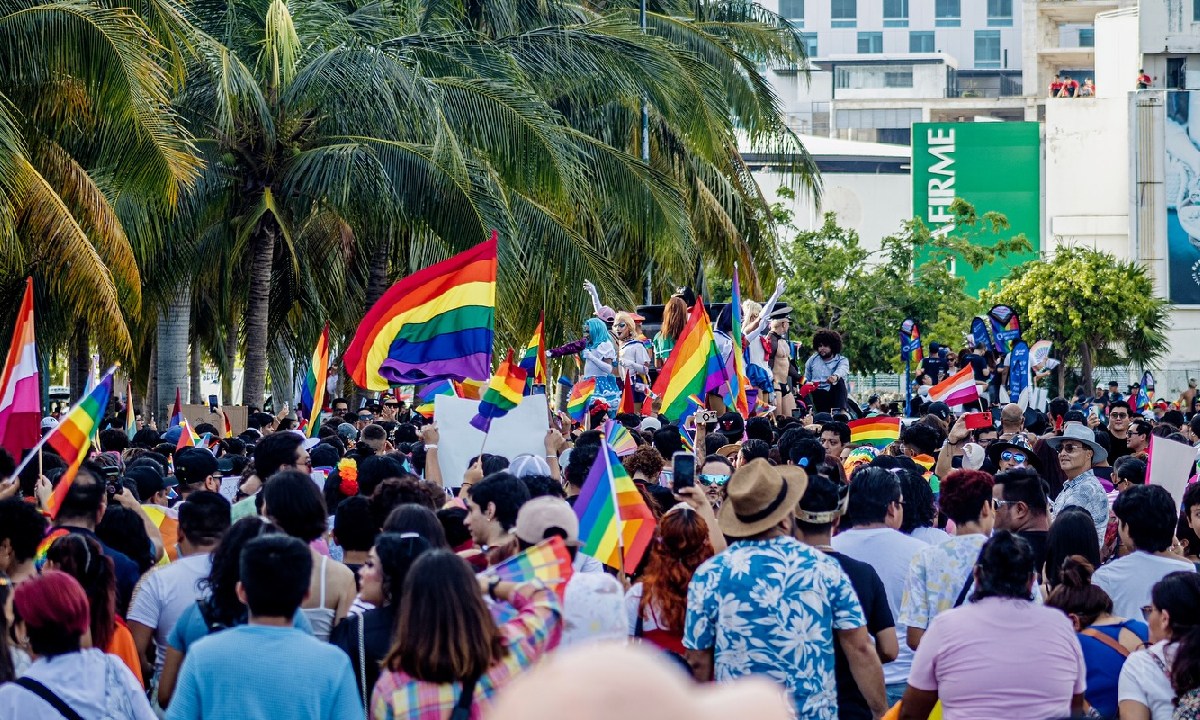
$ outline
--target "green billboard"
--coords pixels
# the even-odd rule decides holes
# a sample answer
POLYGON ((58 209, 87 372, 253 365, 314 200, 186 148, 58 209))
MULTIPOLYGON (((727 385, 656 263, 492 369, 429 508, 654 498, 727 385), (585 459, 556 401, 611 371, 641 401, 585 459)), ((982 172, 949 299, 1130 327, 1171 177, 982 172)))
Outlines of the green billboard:
MULTIPOLYGON (((995 211, 1004 215, 1011 225, 1006 238, 1023 233, 1033 246, 1033 252, 1010 255, 976 271, 963 261, 955 263, 955 273, 966 279, 968 292, 974 294, 993 280, 1004 277, 1013 267, 1037 257, 1040 250, 1040 130, 1037 122, 963 122, 959 123, 915 123, 912 130, 913 213, 932 230, 953 230, 949 206, 955 197, 960 197, 973 205, 978 214, 995 211)), ((979 241, 990 243, 996 238, 985 234, 979 241)), ((929 258, 917 256, 918 264, 929 258)))

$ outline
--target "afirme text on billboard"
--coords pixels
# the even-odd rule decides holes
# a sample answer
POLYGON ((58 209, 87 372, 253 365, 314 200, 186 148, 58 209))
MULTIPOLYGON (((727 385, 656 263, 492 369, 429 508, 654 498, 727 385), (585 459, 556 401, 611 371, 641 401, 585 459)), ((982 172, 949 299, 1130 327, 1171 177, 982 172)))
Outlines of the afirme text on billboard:
MULTIPOLYGON (((912 166, 913 188, 913 213, 933 230, 955 231, 950 205, 957 196, 973 205, 978 214, 997 212, 1005 216, 1011 226, 1004 238, 1023 233, 1033 247, 1032 252, 1015 254, 975 271, 964 262, 955 263, 955 272, 966 279, 968 292, 974 293, 1007 274, 1011 268, 1037 257, 1040 247, 1040 132, 1037 122, 965 122, 961 123, 918 123, 913 126, 912 166)), ((973 240, 990 244, 999 237, 980 232, 973 240)), ((917 263, 924 262, 927 258, 918 256, 917 263)))

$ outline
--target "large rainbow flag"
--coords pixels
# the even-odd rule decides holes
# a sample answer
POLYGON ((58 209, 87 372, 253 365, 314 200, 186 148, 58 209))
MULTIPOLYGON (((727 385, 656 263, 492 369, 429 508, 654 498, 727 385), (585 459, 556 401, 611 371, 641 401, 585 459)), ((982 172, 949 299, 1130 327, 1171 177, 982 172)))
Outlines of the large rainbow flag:
POLYGON ((544 310, 539 318, 539 322, 532 337, 525 347, 520 362, 520 367, 525 370, 529 379, 526 392, 530 392, 533 386, 546 386, 546 354, 544 328, 544 310))
POLYGON ((848 423, 851 433, 851 445, 868 445, 878 448, 884 448, 900 439, 901 420, 895 417, 875 416, 852 421, 848 423))
POLYGON ((689 400, 689 396, 703 396, 709 392, 717 390, 728 379, 702 298, 697 298, 686 324, 659 375, 653 387, 653 392, 660 397, 660 413, 673 421, 678 421, 697 410, 695 403, 689 400))
POLYGON ((640 562, 654 534, 656 523, 653 515, 614 451, 605 443, 597 457, 574 505, 575 514, 580 518, 579 538, 582 545, 581 550, 611 567, 633 573, 640 562))
POLYGON ((743 348, 741 296, 738 269, 735 264, 733 275, 730 311, 731 315, 731 329, 730 333, 732 344, 730 367, 726 368, 730 389, 730 406, 745 418, 751 417, 746 391, 750 384, 746 372, 746 360, 743 348))
POLYGON ((489 431, 492 420, 502 417, 518 405, 523 397, 527 376, 526 371, 514 362, 512 350, 507 356, 489 382, 481 398, 477 413, 471 420, 469 424, 485 433, 489 431))
POLYGON ((942 402, 950 406, 960 405, 976 401, 980 398, 974 378, 974 370, 970 364, 961 370, 940 383, 930 388, 928 396, 930 402, 942 402))
POLYGON ((0 381, 0 446, 7 450, 14 458, 21 458, 24 453, 38 444, 40 432, 41 406, 39 375, 37 360, 33 306, 33 279, 28 277, 0 381))
POLYGON ((328 323, 326 324, 320 336, 301 390, 301 396, 299 402, 300 409, 307 422, 304 429, 305 436, 310 438, 316 436, 321 423, 321 413, 323 409, 326 390, 330 351, 328 323))
POLYGON ((393 285, 366 314, 344 356, 345 366, 355 384, 367 390, 382 391, 394 385, 423 384, 442 378, 460 380, 489 376, 494 329, 498 239, 494 231, 489 240, 453 257, 412 274, 393 285))
MULTIPOLYGON (((88 395, 72 408, 53 431, 44 438, 43 442, 50 445, 70 465, 54 489, 46 508, 52 518, 56 515, 77 474, 79 468, 88 455, 91 444, 91 438, 95 435, 113 392, 115 366, 108 370, 88 395)), ((31 452, 21 467, 37 454, 31 452)))

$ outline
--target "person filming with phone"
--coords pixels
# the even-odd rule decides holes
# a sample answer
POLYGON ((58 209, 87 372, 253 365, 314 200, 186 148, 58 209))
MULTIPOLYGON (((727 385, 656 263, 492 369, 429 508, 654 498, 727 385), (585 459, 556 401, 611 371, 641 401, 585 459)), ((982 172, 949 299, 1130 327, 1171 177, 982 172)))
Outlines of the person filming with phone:
POLYGON ((812 403, 814 412, 828 412, 846 407, 848 394, 846 379, 850 369, 848 359, 841 355, 842 339, 836 331, 821 328, 813 336, 814 354, 810 356, 805 365, 805 382, 817 385, 812 392, 812 403))

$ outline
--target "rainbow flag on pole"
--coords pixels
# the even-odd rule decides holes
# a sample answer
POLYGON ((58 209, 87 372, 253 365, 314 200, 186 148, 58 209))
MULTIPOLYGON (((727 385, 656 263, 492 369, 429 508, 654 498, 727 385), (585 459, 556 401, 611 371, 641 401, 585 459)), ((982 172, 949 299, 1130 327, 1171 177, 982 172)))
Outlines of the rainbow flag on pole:
POLYGON ((132 388, 132 383, 127 381, 125 431, 128 439, 132 440, 137 431, 136 422, 136 417, 133 405, 132 388))
POLYGON ((489 374, 494 330, 498 239, 495 231, 490 239, 464 252, 405 277, 390 288, 366 314, 344 356, 345 367, 356 386, 371 391, 388 390, 392 385, 421 384, 443 378, 459 380, 484 377, 489 374))
POLYGON ((511 349, 507 356, 489 382, 481 398, 477 413, 471 420, 469 424, 485 433, 489 431, 492 420, 502 417, 518 405, 522 399, 527 377, 526 371, 515 363, 511 349))
POLYGON ((525 347, 519 365, 526 372, 529 379, 527 390, 528 393, 533 385, 546 386, 546 354, 544 330, 544 310, 539 318, 539 322, 533 336, 525 347))
POLYGON ((571 389, 566 406, 566 412, 571 419, 577 422, 582 422, 586 416, 588 405, 594 393, 596 382, 594 377, 578 381, 571 389))
POLYGON ((855 445, 869 445, 876 448, 884 448, 900 439, 901 419, 894 417, 876 416, 852 421, 848 423, 851 433, 850 444, 855 445))
POLYGON ((428 419, 432 419, 434 414, 434 397, 441 395, 454 396, 458 395, 454 384, 450 380, 442 379, 423 386, 416 394, 420 401, 414 410, 419 414, 428 419))
POLYGON ((697 406, 690 398, 694 396, 702 397, 707 393, 718 389, 729 377, 715 342, 715 338, 702 298, 698 298, 678 340, 673 348, 654 385, 653 392, 661 398, 660 413, 673 421, 678 421, 694 412, 697 406))
POLYGON ((40 385, 35 338, 32 278, 28 278, 22 302, 18 312, 0 383, 0 446, 6 449, 15 458, 21 458, 26 451, 38 444, 40 437, 41 408, 40 385))
POLYGON ((168 425, 168 429, 180 424, 183 419, 180 390, 177 388, 174 404, 168 425))
POLYGON ((307 421, 304 429, 306 438, 316 436, 321 423, 321 413, 324 406, 330 353, 329 328, 326 324, 317 343, 301 392, 299 407, 307 421))
POLYGON ((731 315, 731 335, 732 346, 730 366, 727 370, 729 381, 731 399, 730 406, 745 418, 749 418, 751 414, 746 392, 750 384, 746 372, 746 360, 743 348, 741 296, 738 269, 735 264, 733 275, 730 311, 731 315))
POLYGON ((580 520, 579 535, 582 551, 596 558, 608 566, 631 573, 636 569, 653 537, 656 525, 653 515, 614 451, 605 442, 573 507, 580 520))
POLYGON ((969 365, 942 382, 930 388, 928 395, 930 402, 943 402, 949 406, 960 405, 976 401, 980 398, 974 378, 974 369, 969 365))
POLYGON ((186 419, 183 419, 180 424, 181 432, 176 446, 176 450, 195 447, 200 443, 201 439, 192 429, 186 419))
MULTIPOLYGON (((56 515, 77 474, 79 468, 88 455, 92 438, 95 434, 112 395, 116 365, 108 370, 88 395, 73 407, 59 424, 42 442, 50 445, 65 460, 69 461, 69 467, 56 485, 46 508, 52 518, 56 515)), ((37 454, 32 451, 21 467, 37 454)))

